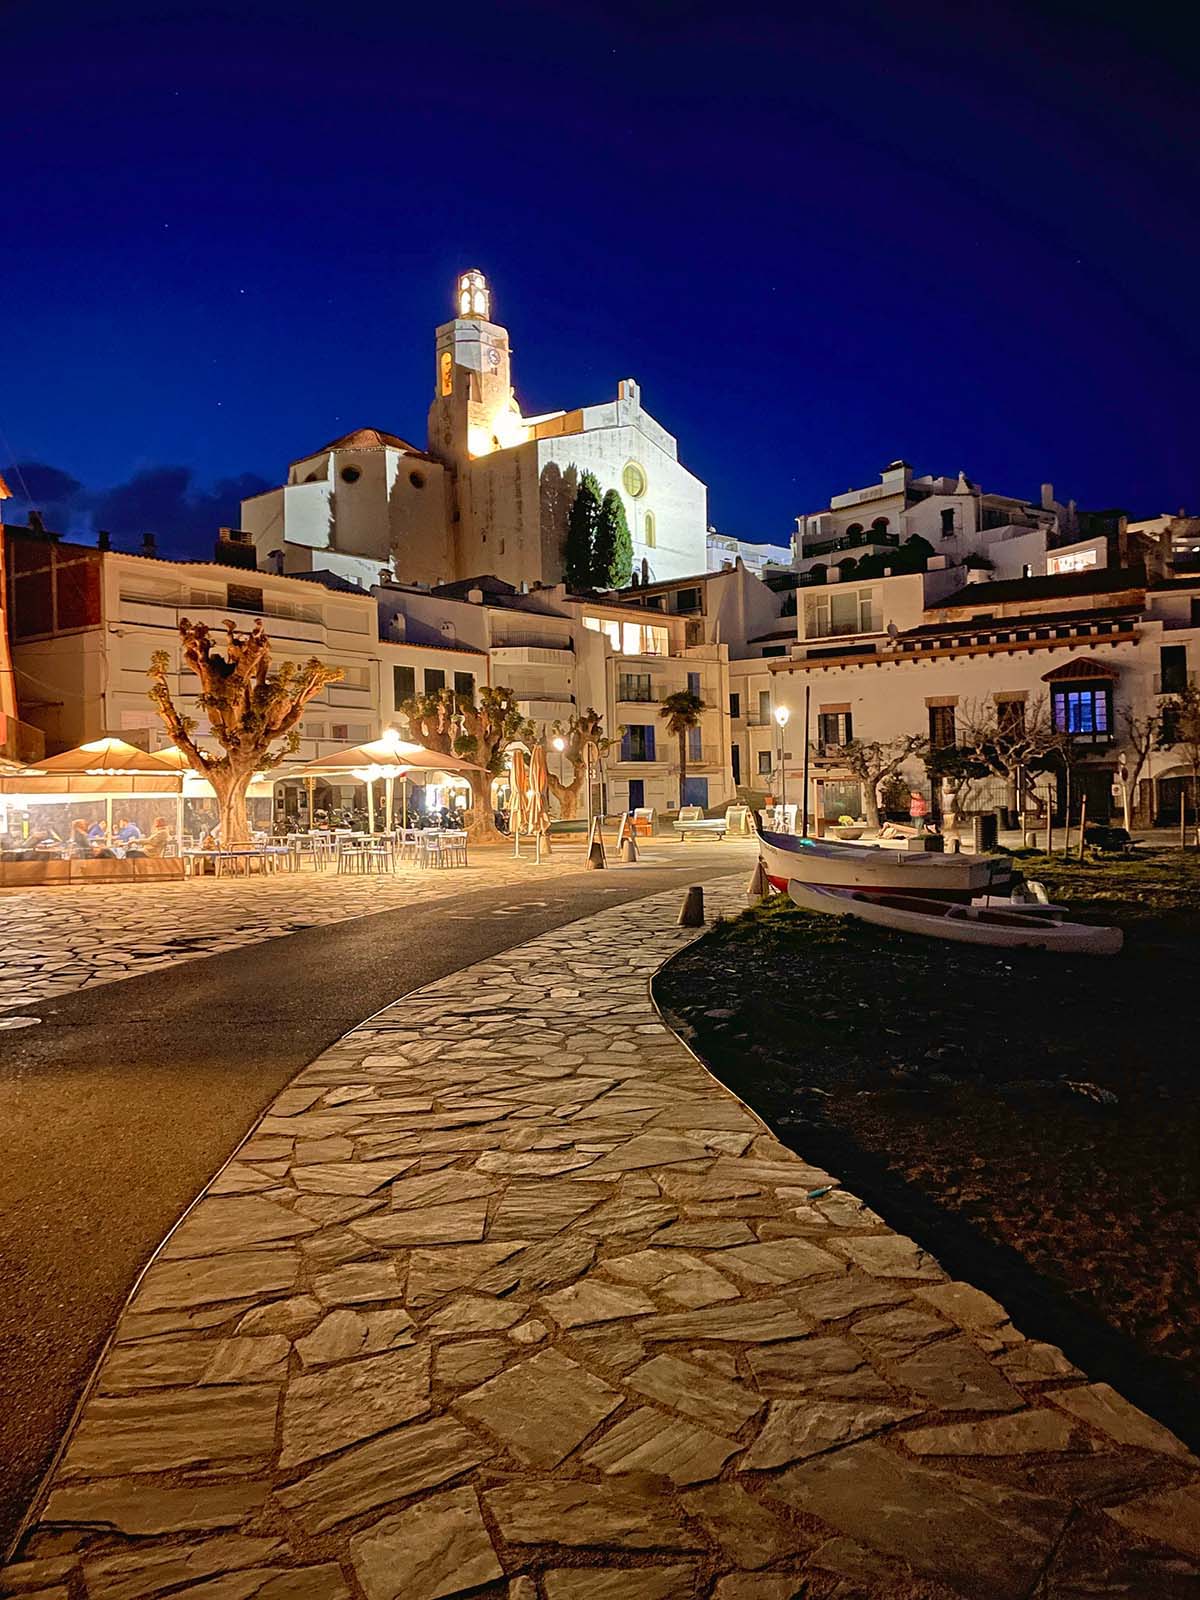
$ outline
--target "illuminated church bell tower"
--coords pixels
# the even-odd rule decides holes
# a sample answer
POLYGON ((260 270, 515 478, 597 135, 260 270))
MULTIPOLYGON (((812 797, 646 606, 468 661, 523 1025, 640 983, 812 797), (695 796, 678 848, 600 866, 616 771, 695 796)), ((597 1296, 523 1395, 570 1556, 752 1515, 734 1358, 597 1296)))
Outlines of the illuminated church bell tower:
POLYGON ((428 420, 429 449, 434 455, 456 462, 487 455, 523 442, 528 436, 512 394, 510 348, 507 330, 491 321, 491 292, 484 274, 476 268, 459 273, 455 285, 455 318, 436 329, 435 393, 428 420))

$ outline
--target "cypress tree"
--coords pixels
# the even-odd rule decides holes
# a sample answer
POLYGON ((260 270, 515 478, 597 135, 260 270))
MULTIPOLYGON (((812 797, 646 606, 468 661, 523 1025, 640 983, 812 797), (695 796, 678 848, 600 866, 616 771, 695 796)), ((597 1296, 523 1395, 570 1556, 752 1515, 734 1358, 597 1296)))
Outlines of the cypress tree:
POLYGON ((584 472, 569 514, 564 551, 564 578, 568 589, 578 591, 592 586, 595 558, 595 546, 601 511, 601 498, 599 482, 591 472, 584 472))
POLYGON ((622 588, 628 585, 632 577, 633 549, 622 496, 614 489, 604 494, 594 548, 593 586, 599 588, 622 588))

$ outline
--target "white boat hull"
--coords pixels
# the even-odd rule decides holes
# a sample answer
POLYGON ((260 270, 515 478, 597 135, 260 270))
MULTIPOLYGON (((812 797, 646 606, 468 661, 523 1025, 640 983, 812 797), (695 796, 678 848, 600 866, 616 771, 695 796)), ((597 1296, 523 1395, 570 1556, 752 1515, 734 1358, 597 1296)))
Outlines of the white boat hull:
POLYGON ((790 899, 800 908, 829 915, 854 917, 875 925, 957 942, 1003 948, 1031 948, 1066 954, 1110 955, 1119 952, 1124 940, 1120 929, 1072 922, 1040 914, 949 904, 931 906, 920 897, 899 895, 873 896, 856 890, 824 887, 792 880, 787 888, 790 899))
POLYGON ((785 892, 791 881, 862 890, 866 893, 904 892, 936 899, 967 902, 975 895, 1009 892, 1012 875, 1007 857, 926 852, 900 852, 863 845, 803 839, 797 836, 759 830, 760 853, 767 876, 774 887, 785 892))

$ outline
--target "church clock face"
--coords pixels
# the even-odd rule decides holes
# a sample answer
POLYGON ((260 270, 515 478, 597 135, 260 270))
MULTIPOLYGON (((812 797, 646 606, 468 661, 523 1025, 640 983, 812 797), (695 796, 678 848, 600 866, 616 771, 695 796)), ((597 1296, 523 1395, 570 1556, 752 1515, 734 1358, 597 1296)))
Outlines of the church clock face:
POLYGON ((487 350, 487 354, 486 358, 489 366, 494 369, 500 365, 500 352, 493 346, 489 346, 487 350))

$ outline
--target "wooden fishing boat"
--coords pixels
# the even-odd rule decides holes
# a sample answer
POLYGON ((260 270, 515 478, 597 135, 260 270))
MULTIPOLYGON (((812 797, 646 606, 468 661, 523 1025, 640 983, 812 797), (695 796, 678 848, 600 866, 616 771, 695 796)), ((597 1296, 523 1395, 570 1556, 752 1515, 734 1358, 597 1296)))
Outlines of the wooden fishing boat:
POLYGON ((938 900, 968 902, 975 896, 990 894, 1008 895, 1012 882, 1012 868, 1008 857, 883 849, 867 844, 842 843, 765 830, 755 816, 762 864, 773 887, 786 892, 790 881, 856 889, 868 894, 902 892, 938 900))
POLYGON ((792 879, 787 889, 792 902, 804 909, 837 916, 851 916, 879 926, 953 941, 1004 948, 1032 948, 1067 954, 1111 955, 1122 949, 1123 933, 1117 928, 1071 922, 1052 916, 934 901, 921 896, 867 894, 859 890, 812 885, 792 879))

